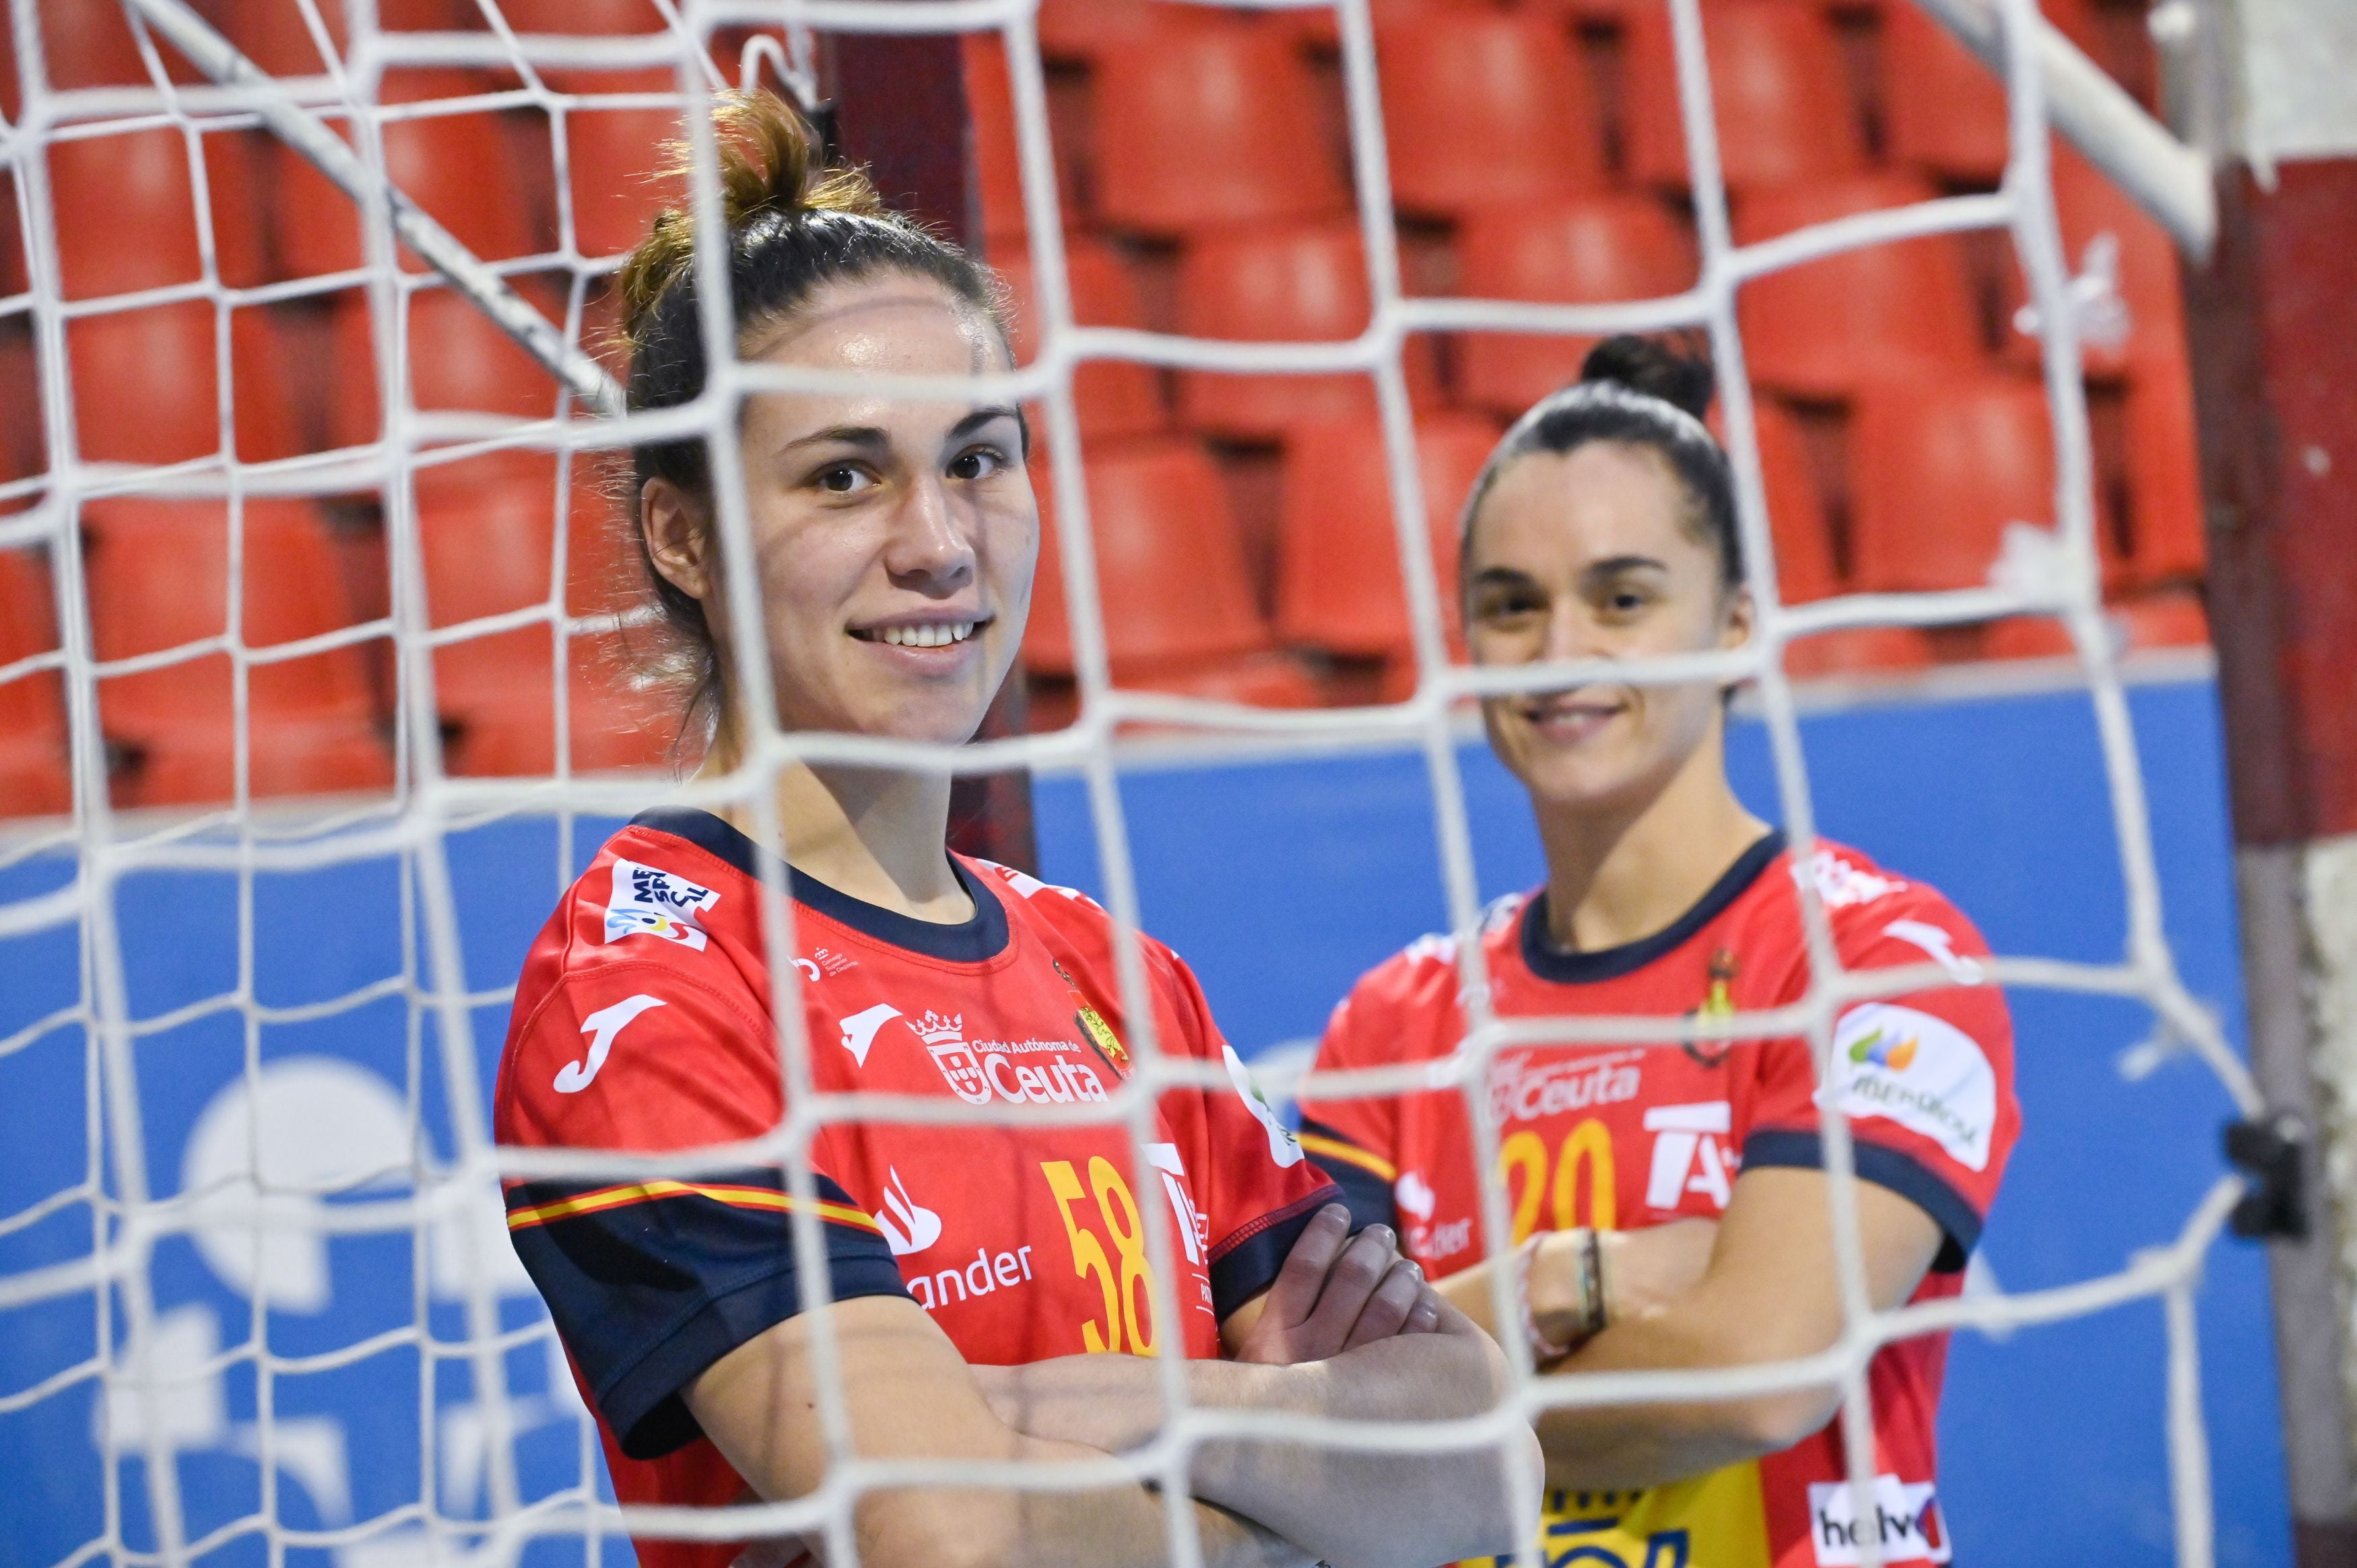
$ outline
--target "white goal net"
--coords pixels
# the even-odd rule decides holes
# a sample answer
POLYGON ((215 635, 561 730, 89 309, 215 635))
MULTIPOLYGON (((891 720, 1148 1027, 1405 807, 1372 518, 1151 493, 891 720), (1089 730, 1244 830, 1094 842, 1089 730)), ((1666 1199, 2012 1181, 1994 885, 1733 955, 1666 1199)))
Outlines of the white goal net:
MULTIPOLYGON (((968 1472, 838 1466, 812 1498, 714 1517, 620 1511, 547 1316, 506 1240, 500 1178, 612 1172, 612 1163, 495 1147, 487 1105, 522 942, 597 843, 585 826, 668 801, 767 800, 776 770, 806 757, 1077 779, 1104 904, 1125 931, 1146 923, 1124 811, 1126 760, 1405 753, 1425 768, 1447 921, 1471 929, 1484 897, 1464 774, 1467 700, 1591 680, 1753 682, 1782 823, 1805 854, 1818 821, 1788 650, 1797 639, 1862 628, 1952 628, 2027 615, 2060 624, 2093 714, 2109 818, 2083 831, 2115 843, 2126 939, 2103 961, 2006 951, 1991 968, 2002 985, 2140 1002, 2159 1051, 2197 1057, 2246 1117, 2261 1103, 2212 1010, 2189 991, 2165 933, 2147 797, 2104 588, 2106 552, 2079 334, 2091 293, 2058 223, 2031 0, 2001 3, 2011 138, 1999 188, 1857 212, 1738 245, 1723 174, 1703 0, 1666 0, 1699 273, 1690 289, 1603 306, 1459 297, 1405 280, 1371 3, 1233 5, 1258 23, 1330 28, 1369 313, 1363 331, 1334 341, 1239 340, 1080 322, 1050 123, 1072 74, 1047 70, 1028 0, 649 0, 640 31, 567 34, 562 6, 469 0, 451 27, 391 26, 396 0, 293 0, 231 59, 189 28, 232 7, 13 0, 16 85, 2 137, 23 262, 0 305, 25 351, 16 463, 0 487, 0 714, 54 713, 57 789, 26 783, 0 841, 0 1560, 41 1568, 93 1563, 621 1561, 630 1532, 716 1539, 813 1530, 841 1544, 859 1489, 968 1472), (597 464, 650 430, 703 433, 723 477, 737 470, 737 400, 810 377, 730 362, 688 410, 617 419, 597 355, 623 239, 578 166, 599 114, 683 121, 739 70, 812 85, 826 35, 995 35, 1006 60, 1025 220, 1019 226, 1035 352, 999 388, 1039 409, 1070 638, 1071 723, 957 750, 769 730, 737 779, 689 790, 644 768, 662 753, 588 700, 621 609, 597 594, 597 464), (1760 620, 1754 642, 1734 654, 1476 670, 1454 659, 1419 467, 1417 356, 1435 337, 1595 338, 1681 328, 1708 334, 1760 620), (1356 376, 1372 390, 1408 622, 1397 700, 1268 707, 1131 683, 1109 647, 1077 372, 1105 361, 1196 374, 1356 376), (1764 275, 1876 246, 1985 231, 2007 238, 2025 275, 2053 452, 2051 509, 1983 585, 1782 598, 1737 293, 1764 275), (553 190, 555 233, 506 236, 485 198, 359 206, 308 168, 321 158, 365 190, 398 186, 413 143, 477 134, 491 115, 506 158, 553 190), (478 507, 542 508, 528 602, 469 599, 436 551, 455 489, 478 507), (148 275, 139 233, 103 230, 88 187, 134 179, 155 145, 190 199, 196 274, 148 275), (300 196, 317 264, 272 267, 232 221, 235 155, 300 196), (290 304, 286 362, 359 342, 372 392, 295 378, 263 417, 247 330, 290 304), (210 509, 220 532, 149 601, 125 596, 124 560, 156 546, 155 508, 210 509), (148 381, 107 380, 111 322, 194 319, 194 355, 125 337, 148 381), (73 79, 79 6, 122 28, 136 74, 73 79), (169 722, 194 668, 217 669, 222 741, 189 740, 169 722), (184 445, 124 387, 202 388, 199 438, 184 445), (305 607, 350 575, 372 549, 382 600, 324 620, 305 607), (497 646, 541 714, 516 722, 467 652, 497 646), (326 522, 288 544, 288 498, 319 503, 326 522), (130 756, 110 717, 158 711, 130 756), (174 588, 212 619, 184 637, 174 588), (311 440, 273 435, 270 418, 323 426, 311 440)), ((2206 1568, 2214 1548, 2193 1295, 2242 1187, 2225 1176, 2150 1251, 2062 1286, 1874 1312, 1854 1241, 1840 1250, 1848 1327, 1825 1357, 1745 1373, 1742 1387, 1844 1379, 1859 1518, 1874 1508, 1865 1367, 1878 1346, 1940 1327, 2002 1331, 2159 1299, 2175 1561, 2206 1568)), ((1803 1031, 1824 1051, 1840 1006, 1943 982, 1939 966, 1843 974, 1814 893, 1804 893, 1817 984, 1801 1007, 1723 1020, 1727 1037, 1803 1031)), ((1476 1026, 1452 1071, 1471 1098, 1499 1048, 1541 1042, 1677 1043, 1685 1017, 1500 1022, 1485 1014, 1479 944, 1458 945, 1476 1026)), ((1721 1373, 1537 1378, 1521 1359, 1517 1399, 1489 1434, 1548 1405, 1706 1398, 1738 1385, 1721 1373)), ((1177 1478, 1189 1442, 1241 1426, 1320 1441, 1401 1444, 1419 1435, 1181 1412, 1132 1468, 1177 1478)), ((1847 1124, 1825 1121, 1837 1222, 1854 1225, 1847 1124)), ((1187 1071, 1141 1042, 1126 1116, 1187 1071)), ((791 1173, 829 1107, 816 1101, 763 1151, 791 1173)), ((743 509, 719 484, 727 559, 749 560, 743 509)), ((772 953, 787 953, 791 906, 770 887, 772 953)), ((1405 1068, 1353 1091, 1422 1087, 1405 1068)), ((1149 1252, 1175 1244, 1149 1212, 1149 1252)))

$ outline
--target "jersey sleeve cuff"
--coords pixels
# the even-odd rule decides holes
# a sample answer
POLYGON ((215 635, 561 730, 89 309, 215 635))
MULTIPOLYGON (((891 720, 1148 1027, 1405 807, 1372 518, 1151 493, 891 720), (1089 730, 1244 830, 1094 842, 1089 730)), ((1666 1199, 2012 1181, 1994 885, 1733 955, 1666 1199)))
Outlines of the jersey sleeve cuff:
MULTIPOLYGON (((1945 1237, 1931 1271, 1945 1273, 1962 1271, 1984 1228, 1982 1215, 1956 1188, 1926 1165, 1904 1151, 1861 1138, 1854 1138, 1852 1147, 1856 1175, 1910 1200, 1939 1224, 1945 1237)), ((1742 1149, 1743 1168, 1783 1167, 1823 1170, 1824 1164, 1821 1134, 1815 1131, 1766 1130, 1750 1133, 1742 1149)))
POLYGON ((1329 1181, 1308 1195, 1245 1226, 1212 1251, 1209 1272, 1215 1316, 1222 1324, 1238 1308, 1265 1292, 1273 1283, 1298 1237, 1317 1212, 1326 1205, 1343 1200, 1339 1187, 1329 1181))
MULTIPOLYGON (((721 1357, 802 1310, 795 1268, 789 1258, 769 1271, 712 1294, 672 1334, 597 1392, 597 1403, 624 1455, 634 1460, 658 1459, 703 1435, 683 1396, 686 1387, 721 1357)), ((901 1277, 891 1259, 861 1257, 832 1261, 832 1297, 837 1301, 874 1295, 908 1295, 901 1277)))
POLYGON ((1391 1165, 1331 1127, 1305 1116, 1298 1137, 1303 1148, 1339 1187, 1351 1211, 1352 1233, 1378 1223, 1398 1230, 1394 1187, 1396 1173, 1391 1165))

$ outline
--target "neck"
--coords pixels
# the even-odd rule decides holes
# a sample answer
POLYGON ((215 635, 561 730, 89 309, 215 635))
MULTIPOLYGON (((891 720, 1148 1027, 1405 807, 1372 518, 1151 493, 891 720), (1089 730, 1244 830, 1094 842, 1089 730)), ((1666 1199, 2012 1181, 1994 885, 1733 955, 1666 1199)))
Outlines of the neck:
POLYGON ((1591 951, 1620 946, 1657 934, 1686 914, 1768 827, 1745 809, 1726 782, 1722 737, 1716 734, 1692 754, 1663 790, 1624 808, 1539 808, 1536 817, 1548 867, 1548 938, 1563 950, 1591 951))
MULTIPOLYGON (((952 924, 973 918, 973 901, 952 870, 945 848, 952 781, 948 776, 849 767, 819 768, 798 761, 784 768, 775 779, 773 799, 779 842, 769 841, 795 870, 861 901, 913 918, 952 924)), ((723 776, 737 765, 740 753, 722 737, 697 771, 698 779, 723 776)), ((764 835, 750 806, 731 803, 718 813, 758 841, 764 835)))

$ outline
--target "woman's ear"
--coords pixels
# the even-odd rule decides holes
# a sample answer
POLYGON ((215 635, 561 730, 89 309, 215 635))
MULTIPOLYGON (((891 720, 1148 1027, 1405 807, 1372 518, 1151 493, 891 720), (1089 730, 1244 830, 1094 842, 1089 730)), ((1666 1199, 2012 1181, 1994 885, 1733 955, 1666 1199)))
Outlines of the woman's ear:
POLYGON ((1744 646, 1751 640, 1756 620, 1756 604, 1749 586, 1737 586, 1727 596, 1719 639, 1720 649, 1729 650, 1744 646))
POLYGON ((646 480, 640 491, 640 525, 648 553, 655 570, 669 583, 699 602, 707 598, 714 584, 707 558, 709 531, 705 528, 701 507, 673 481, 659 477, 646 480))

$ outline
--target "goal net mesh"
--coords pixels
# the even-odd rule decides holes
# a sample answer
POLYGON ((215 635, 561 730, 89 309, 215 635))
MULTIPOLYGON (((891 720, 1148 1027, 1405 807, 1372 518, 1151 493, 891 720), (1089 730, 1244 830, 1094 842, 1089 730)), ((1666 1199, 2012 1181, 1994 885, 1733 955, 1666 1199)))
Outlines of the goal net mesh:
MULTIPOLYGON (((1733 241, 1698 0, 1668 4, 1700 272, 1690 290, 1602 306, 1435 296, 1404 284, 1369 5, 1235 6, 1332 27, 1371 321, 1347 340, 1247 342, 1079 324, 1075 317, 1036 18, 1022 0, 652 0, 657 29, 624 38, 563 35, 481 0, 484 26, 462 32, 381 29, 372 5, 290 1, 284 25, 317 64, 263 61, 274 84, 210 84, 156 27, 131 27, 145 81, 59 87, 39 59, 45 7, 16 0, 18 91, 5 134, 26 271, 0 308, 30 323, 46 458, 0 489, 0 546, 47 564, 57 633, 0 647, 0 694, 49 682, 61 693, 72 804, 5 839, 0 1059, 50 1060, 58 1094, 16 1110, 28 1143, 0 1221, 0 1424, 46 1435, 33 1467, 1 1482, 27 1564, 318 1559, 355 1564, 626 1553, 630 1532, 728 1540, 771 1530, 820 1533, 847 1558, 849 1506, 865 1487, 978 1477, 973 1467, 838 1466, 811 1498, 725 1515, 624 1513, 611 1503, 593 1430, 500 1219, 500 1177, 614 1175, 612 1160, 495 1147, 487 1094, 520 950, 490 950, 463 926, 481 835, 511 820, 561 824, 550 879, 493 892, 527 931, 588 852, 576 819, 628 815, 655 796, 765 802, 764 782, 796 758, 1064 773, 1085 787, 1105 904, 1125 932, 1141 919, 1118 777, 1141 725, 1166 757, 1250 737, 1269 757, 1378 742, 1425 758, 1450 923, 1469 930, 1480 908, 1458 747, 1468 699, 1591 680, 1752 682, 1786 830, 1805 855, 1815 823, 1787 649, 1847 628, 1948 628, 2023 614, 2065 628, 2094 714, 2128 918, 2124 951, 2104 963, 2007 952, 1990 967, 2003 985, 2135 999, 2253 1115, 2259 1101, 2212 1015, 2186 990, 2164 931, 2144 780, 2103 597, 2104 563, 2072 273, 2057 220, 2028 0, 2005 0, 2011 148, 2001 188, 1831 220, 1750 246, 1733 241), (996 387, 1040 409, 1076 705, 1070 724, 956 750, 764 730, 736 779, 687 791, 599 768, 650 757, 583 749, 603 721, 564 694, 597 676, 618 608, 583 587, 595 533, 567 527, 600 462, 653 424, 597 416, 595 375, 549 345, 590 344, 619 254, 570 166, 593 112, 653 112, 696 126, 703 95, 739 68, 808 81, 813 34, 994 34, 1006 63, 1022 184, 1033 353, 996 387), (1410 360, 1431 334, 1583 337, 1680 328, 1705 331, 1718 373, 1759 630, 1737 653, 1476 670, 1457 660, 1426 528, 1410 360), (1100 585, 1075 372, 1106 361, 1234 377, 1348 373, 1372 386, 1407 607, 1414 682, 1391 701, 1302 712, 1141 689, 1115 677, 1100 585), (2003 232, 2026 274, 2055 456, 2051 529, 1986 586, 1781 598, 1736 291, 1772 273, 1869 247, 1969 231, 2003 232), (421 265, 381 206, 354 224, 349 257, 301 284, 257 282, 242 270, 249 236, 218 227, 221 134, 264 134, 265 96, 334 125, 374 178, 396 178, 402 136, 485 109, 541 114, 560 229, 556 250, 497 251, 497 214, 441 214, 460 251, 491 264, 465 277, 421 265), (283 455, 250 423, 238 358, 249 308, 341 288, 377 352, 383 418, 321 455, 283 455), (63 188, 76 145, 161 134, 198 191, 199 282, 84 291, 76 267, 105 269, 63 188), (120 411, 76 405, 81 363, 112 317, 193 306, 218 392, 199 451, 110 450, 91 434, 120 411), (107 692, 210 659, 231 694, 220 811, 125 810, 99 720, 107 692), (254 746, 327 655, 373 648, 396 719, 386 774, 322 805, 276 803, 254 746), (454 481, 488 505, 504 468, 562 457, 544 596, 453 618, 431 612, 435 511, 454 481), (264 606, 310 590, 256 577, 283 498, 362 494, 382 510, 388 600, 355 624, 254 626, 264 606), (217 507, 227 542, 185 585, 227 630, 110 653, 91 620, 110 551, 145 548, 136 502, 217 507), (465 650, 524 638, 552 713, 538 767, 468 766, 436 690, 466 681, 465 650), (426 395, 437 360, 477 331, 506 289, 554 325, 519 410, 452 413, 426 395), (258 952, 289 946, 376 968, 368 984, 317 995, 257 984, 258 952), (142 993, 139 965, 156 944, 202 948, 221 983, 159 1000, 142 993), (418 87, 421 74, 503 70, 515 85, 473 99, 418 87)), ((1810 1365, 1751 1370, 1744 1386, 1838 1373, 1861 1519, 1873 1511, 1865 1365, 1878 1345, 1939 1328, 2008 1329, 2154 1296, 2166 1303, 2168 1439, 2179 1563, 2212 1560, 2193 1292, 2240 1187, 2222 1178, 2167 1244, 2067 1287, 1870 1311, 1855 1244, 1840 1249, 1846 1330, 1810 1365)), ((1461 944, 1473 1027, 1451 1069, 1471 1103, 1488 1058, 1508 1044, 1677 1042, 1690 1019, 1489 1017, 1478 944, 1461 944)), ((1727 1037, 1802 1031, 1825 1051, 1838 1008, 1945 981, 1939 967, 1842 973, 1816 893, 1803 890, 1816 983, 1797 1009, 1726 1018, 1727 1037)), ((813 385, 808 375, 731 362, 694 407, 654 423, 711 441, 726 560, 748 561, 733 408, 751 390, 813 385)), ((1737 1385, 1713 1372, 1539 1377, 1520 1359, 1516 1407, 1449 1441, 1481 1441, 1549 1405, 1707 1398, 1737 1385)), ((1180 1488, 1188 1444, 1237 1429, 1335 1443, 1415 1444, 1429 1434, 1183 1410, 1127 1466, 1180 1488)), ((807 1140, 838 1109, 812 1097, 763 1150, 802 1184, 807 1140)), ((1189 1070, 1137 1041, 1137 1076, 1112 1109, 1131 1119, 1189 1070)), ((1854 1227, 1848 1130, 1836 1112, 1824 1124, 1837 1224, 1854 1227)), ((772 959, 791 952, 791 905, 769 888, 772 959)), ((1405 1070, 1353 1077, 1353 1092, 1417 1087, 1405 1070)), ((706 129, 694 199, 716 212, 706 129)), ((1149 1253, 1168 1263, 1168 1219, 1147 1205, 1149 1253)), ((1493 1254, 1508 1233, 1501 1194, 1485 1217, 1493 1254)), ((809 1046, 780 997, 787 1060, 809 1046)), ((963 398, 973 381, 902 388, 963 398)))

